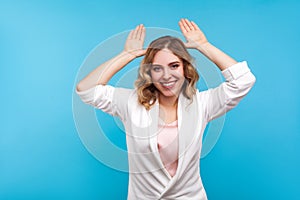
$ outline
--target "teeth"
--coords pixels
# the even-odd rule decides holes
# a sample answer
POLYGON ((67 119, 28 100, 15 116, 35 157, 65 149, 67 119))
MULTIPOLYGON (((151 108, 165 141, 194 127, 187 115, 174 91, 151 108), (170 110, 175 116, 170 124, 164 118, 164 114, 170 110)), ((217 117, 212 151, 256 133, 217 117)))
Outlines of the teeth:
POLYGON ((176 83, 174 82, 171 82, 167 83, 162 83, 162 85, 167 87, 170 86, 174 85, 176 83))

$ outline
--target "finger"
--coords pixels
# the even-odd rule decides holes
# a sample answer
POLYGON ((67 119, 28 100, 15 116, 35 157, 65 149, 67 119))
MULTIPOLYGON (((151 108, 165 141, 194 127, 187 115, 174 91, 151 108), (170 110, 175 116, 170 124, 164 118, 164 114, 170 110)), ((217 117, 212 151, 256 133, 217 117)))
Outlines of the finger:
POLYGON ((184 43, 184 46, 187 48, 191 48, 191 44, 189 43, 184 43))
POLYGON ((184 28, 186 32, 190 31, 190 29, 185 20, 183 18, 181 21, 184 28))
POLYGON ((134 39, 136 32, 136 30, 138 26, 136 26, 135 29, 131 30, 129 35, 128 38, 129 39, 134 39))
POLYGON ((184 19, 184 20, 186 23, 186 24, 190 30, 194 30, 194 29, 191 23, 188 19, 184 19))
POLYGON ((132 39, 136 39, 138 34, 138 32, 140 25, 136 26, 136 28, 134 30, 132 39))
POLYGON ((185 43, 186 50, 187 49, 195 49, 195 45, 192 45, 194 44, 187 42, 189 43, 185 43))
POLYGON ((130 32, 128 36, 128 39, 132 39, 134 30, 133 30, 131 31, 130 32))
POLYGON ((195 30, 200 30, 200 29, 197 24, 192 21, 191 22, 191 23, 195 30))
POLYGON ((140 40, 141 38, 142 33, 143 29, 143 25, 141 24, 140 23, 137 34, 137 38, 136 39, 140 40))
POLYGON ((143 43, 144 42, 146 30, 144 26, 143 25, 140 37, 140 41, 141 39, 143 43))
POLYGON ((186 29, 185 29, 183 24, 182 21, 179 21, 179 26, 182 32, 182 33, 186 33, 187 32, 186 29))
POLYGON ((141 56, 146 54, 147 49, 142 49, 140 52, 140 54, 141 56))
POLYGON ((180 23, 180 27, 183 33, 186 33, 187 31, 184 20, 182 18, 179 23, 180 23))

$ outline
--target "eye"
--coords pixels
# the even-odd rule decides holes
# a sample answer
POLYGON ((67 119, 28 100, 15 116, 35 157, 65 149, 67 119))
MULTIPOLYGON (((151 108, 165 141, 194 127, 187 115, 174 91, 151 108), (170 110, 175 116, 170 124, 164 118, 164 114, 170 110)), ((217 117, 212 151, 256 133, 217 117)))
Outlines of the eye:
POLYGON ((179 66, 179 64, 173 64, 169 67, 171 67, 171 69, 177 69, 179 66))
POLYGON ((152 70, 156 72, 160 72, 162 69, 162 67, 160 66, 153 65, 152 68, 152 70))

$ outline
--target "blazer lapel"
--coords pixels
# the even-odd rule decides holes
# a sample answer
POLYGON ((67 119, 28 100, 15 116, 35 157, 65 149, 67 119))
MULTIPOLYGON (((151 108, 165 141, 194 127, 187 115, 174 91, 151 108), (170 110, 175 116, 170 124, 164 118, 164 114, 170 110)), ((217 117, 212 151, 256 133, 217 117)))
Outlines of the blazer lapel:
POLYGON ((160 170, 160 169, 163 171, 164 175, 168 177, 168 179, 170 179, 172 178, 167 171, 164 166, 159 153, 157 145, 158 126, 159 114, 159 104, 157 100, 154 106, 153 106, 149 112, 152 122, 148 129, 149 141, 151 150, 156 162, 157 169, 160 170))
POLYGON ((163 197, 164 194, 168 192, 177 181, 183 174, 184 168, 184 163, 186 158, 185 154, 188 149, 193 141, 195 129, 195 125, 197 124, 198 118, 198 107, 196 99, 194 98, 192 103, 181 93, 179 97, 177 115, 178 113, 178 129, 179 143, 178 164, 176 173, 170 180, 160 195, 159 199, 163 197))

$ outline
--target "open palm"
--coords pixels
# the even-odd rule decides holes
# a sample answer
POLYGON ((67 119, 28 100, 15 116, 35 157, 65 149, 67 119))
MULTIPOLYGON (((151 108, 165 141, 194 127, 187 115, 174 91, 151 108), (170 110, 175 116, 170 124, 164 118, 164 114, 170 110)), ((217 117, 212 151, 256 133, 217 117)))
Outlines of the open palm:
POLYGON ((204 34, 197 25, 192 21, 187 20, 189 19, 182 19, 179 21, 179 25, 182 32, 184 36, 187 41, 188 42, 184 44, 188 48, 196 48, 208 42, 204 34))
POLYGON ((141 56, 145 54, 146 50, 143 49, 144 42, 145 38, 145 27, 141 24, 135 28, 135 29, 130 32, 127 38, 125 45, 124 50, 134 56, 137 57, 141 56))

